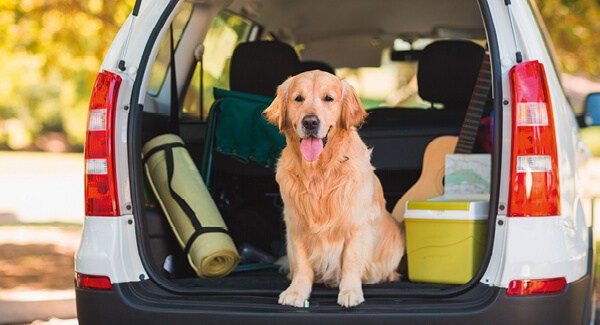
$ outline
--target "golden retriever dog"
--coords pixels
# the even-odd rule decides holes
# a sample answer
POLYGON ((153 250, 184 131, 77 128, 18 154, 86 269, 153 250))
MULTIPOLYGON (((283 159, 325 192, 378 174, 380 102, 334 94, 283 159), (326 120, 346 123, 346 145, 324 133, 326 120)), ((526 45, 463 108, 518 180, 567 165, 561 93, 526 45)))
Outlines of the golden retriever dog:
POLYGON ((287 143, 277 164, 276 177, 284 203, 284 218, 287 230, 286 234, 291 284, 279 297, 279 304, 302 307, 310 295, 314 281, 330 286, 339 286, 338 304, 345 307, 356 306, 364 301, 362 283, 374 283, 399 280, 398 265, 404 253, 404 240, 399 226, 385 207, 385 201, 381 184, 370 162, 371 152, 358 135, 357 128, 364 120, 367 114, 352 86, 331 74, 317 70, 302 73, 288 79, 278 87, 276 99, 264 112, 269 122, 278 126, 281 132, 285 134, 287 143))

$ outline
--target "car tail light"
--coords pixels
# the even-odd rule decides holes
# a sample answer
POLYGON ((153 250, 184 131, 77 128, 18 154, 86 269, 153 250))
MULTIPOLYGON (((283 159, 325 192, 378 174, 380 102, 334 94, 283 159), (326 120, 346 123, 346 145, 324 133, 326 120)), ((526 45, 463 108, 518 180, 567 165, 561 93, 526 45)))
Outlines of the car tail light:
POLYGON ((543 65, 537 61, 528 61, 516 65, 509 72, 510 77, 512 104, 512 144, 508 216, 550 216, 560 214, 560 193, 559 188, 557 150, 552 107, 545 72, 543 65))
POLYGON ((563 292, 567 286, 567 282, 565 277, 561 277, 557 278, 533 280, 514 280, 510 282, 507 291, 507 296, 519 296, 540 295, 555 294, 563 292))
POLYGON ((77 288, 86 289, 108 291, 112 290, 112 285, 108 276, 86 275, 87 274, 76 273, 76 284, 77 288))
POLYGON ((118 200, 114 154, 114 139, 113 134, 118 93, 121 82, 121 77, 108 71, 102 71, 97 77, 92 90, 89 107, 85 146, 85 215, 90 216, 116 216, 120 214, 118 200))

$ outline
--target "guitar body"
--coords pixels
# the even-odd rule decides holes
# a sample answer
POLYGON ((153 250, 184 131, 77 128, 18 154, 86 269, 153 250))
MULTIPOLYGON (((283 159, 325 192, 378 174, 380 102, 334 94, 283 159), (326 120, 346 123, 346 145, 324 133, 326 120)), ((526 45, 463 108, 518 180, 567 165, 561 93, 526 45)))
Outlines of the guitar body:
POLYGON ((435 139, 428 144, 424 152, 422 172, 418 180, 400 199, 396 204, 392 213, 393 217, 399 222, 403 221, 407 201, 419 201, 426 200, 440 196, 444 194, 443 178, 445 174, 445 155, 454 153, 456 145, 458 141, 458 137, 454 136, 442 136, 435 139))

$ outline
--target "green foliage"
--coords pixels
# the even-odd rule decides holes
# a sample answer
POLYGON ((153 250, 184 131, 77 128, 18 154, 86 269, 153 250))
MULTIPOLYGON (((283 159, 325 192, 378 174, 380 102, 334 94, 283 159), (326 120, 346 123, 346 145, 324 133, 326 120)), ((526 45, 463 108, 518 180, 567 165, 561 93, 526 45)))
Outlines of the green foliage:
MULTIPOLYGON (((119 28, 130 13, 135 0, 0 0, 0 72, 0 116, 0 149, 41 149, 52 150, 42 140, 52 138, 52 135, 65 135, 70 149, 80 149, 84 141, 85 121, 91 87, 103 58, 119 28)), ((600 61, 597 53, 600 46, 600 12, 598 0, 535 0, 553 41, 563 68, 565 72, 583 74, 594 77, 600 77, 600 61)), ((236 21, 229 20, 225 23, 235 29, 244 27, 236 21)), ((219 83, 224 81, 204 80, 219 83)))
MULTIPOLYGON (((600 78, 600 37, 600 1, 596 0, 535 0, 541 15, 545 23, 557 53, 563 72, 580 75, 593 79, 600 78)), ((600 127, 590 127, 581 129, 581 135, 591 153, 596 157, 600 156, 600 127)), ((576 104, 577 100, 572 97, 572 103, 576 104)))
POLYGON ((583 74, 592 77, 600 77, 600 62, 598 53, 600 49, 600 8, 598 0, 535 0, 553 42, 564 72, 575 74, 583 74))
POLYGON ((0 0, 0 72, 0 98, 6 99, 0 102, 0 147, 16 149, 50 149, 42 140, 47 139, 48 135, 65 134, 69 148, 81 148, 85 134, 85 121, 91 87, 103 58, 119 28, 130 13, 135 0, 22 0, 0 0))

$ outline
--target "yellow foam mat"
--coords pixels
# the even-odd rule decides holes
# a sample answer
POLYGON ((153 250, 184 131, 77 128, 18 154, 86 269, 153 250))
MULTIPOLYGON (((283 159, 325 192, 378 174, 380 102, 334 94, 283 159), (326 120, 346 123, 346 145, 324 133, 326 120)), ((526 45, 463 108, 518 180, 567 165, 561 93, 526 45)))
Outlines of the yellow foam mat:
POLYGON ((146 143, 142 150, 145 163, 145 170, 150 184, 182 249, 187 249, 187 257, 190 264, 200 277, 220 277, 228 275, 239 263, 240 257, 234 243, 227 232, 227 228, 213 200, 206 187, 196 166, 179 136, 172 134, 166 134, 157 137, 146 143), (172 170, 172 178, 170 182, 168 173, 169 157, 172 170))

